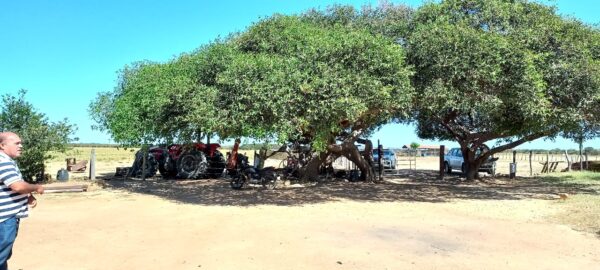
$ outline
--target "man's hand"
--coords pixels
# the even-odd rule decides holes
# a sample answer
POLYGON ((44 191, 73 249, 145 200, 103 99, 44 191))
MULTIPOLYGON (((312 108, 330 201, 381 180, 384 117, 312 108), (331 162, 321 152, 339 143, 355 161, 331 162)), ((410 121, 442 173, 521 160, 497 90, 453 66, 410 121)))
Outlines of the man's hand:
POLYGON ((37 199, 31 194, 29 194, 28 199, 28 204, 30 208, 35 208, 37 205, 37 199))
POLYGON ((39 194, 43 194, 44 192, 44 187, 41 185, 34 184, 30 184, 26 182, 21 180, 22 181, 17 181, 9 185, 10 188, 14 191, 21 194, 28 194, 33 192, 37 192, 39 194))
POLYGON ((39 194, 43 194, 44 192, 44 187, 41 185, 37 185, 36 190, 37 193, 39 194))

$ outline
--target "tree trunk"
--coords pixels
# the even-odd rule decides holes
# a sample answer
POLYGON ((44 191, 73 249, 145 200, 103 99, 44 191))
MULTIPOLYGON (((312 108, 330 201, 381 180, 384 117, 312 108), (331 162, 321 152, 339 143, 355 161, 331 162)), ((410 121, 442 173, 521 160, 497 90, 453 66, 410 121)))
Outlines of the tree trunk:
POLYGON ((584 167, 583 166, 583 140, 580 140, 579 143, 579 170, 582 171, 584 167))
POLYGON ((342 155, 349 159, 351 161, 360 169, 361 173, 361 180, 374 181, 374 175, 372 171, 372 167, 369 164, 367 160, 366 161, 355 146, 354 149, 345 149, 342 151, 342 155))
POLYGON ((467 165, 467 170, 465 176, 465 180, 467 181, 471 181, 475 179, 479 178, 478 171, 479 168, 474 164, 472 163, 467 165), (476 167, 478 168, 475 168, 476 167))
POLYGON ((365 145, 364 151, 362 155, 363 159, 366 161, 367 169, 369 174, 365 174, 361 168, 361 178, 362 178, 369 181, 373 181, 376 179, 375 174, 374 166, 373 149, 373 145, 371 140, 363 139, 358 139, 357 142, 365 145))
POLYGON ((142 181, 145 181, 146 179, 146 170, 147 170, 146 166, 148 154, 148 148, 146 144, 143 144, 142 147, 142 181))
POLYGON ((306 181, 319 181, 319 176, 321 165, 325 162, 327 157, 330 154, 327 152, 323 152, 321 153, 312 153, 312 157, 306 165, 301 168, 299 172, 301 176, 301 180, 306 181))
POLYGON ((470 162, 465 162, 467 168, 466 169, 465 177, 467 181, 471 181, 475 179, 480 179, 479 170, 484 160, 484 159, 480 157, 476 159, 470 162))
POLYGON ((265 146, 263 146, 259 151, 258 155, 260 160, 259 161, 258 168, 261 169, 264 167, 265 161, 267 158, 267 147, 265 146))
POLYGON ((465 167, 464 174, 466 181, 471 181, 479 178, 479 169, 484 160, 488 158, 488 155, 483 154, 478 157, 475 157, 475 151, 469 148, 463 148, 462 150, 465 167))

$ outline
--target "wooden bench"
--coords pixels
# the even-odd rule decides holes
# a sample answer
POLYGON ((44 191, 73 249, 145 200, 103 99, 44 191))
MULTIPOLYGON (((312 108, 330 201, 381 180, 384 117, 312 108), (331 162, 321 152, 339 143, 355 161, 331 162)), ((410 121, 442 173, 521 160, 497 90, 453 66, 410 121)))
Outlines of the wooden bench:
POLYGON ((83 160, 73 164, 67 166, 67 170, 73 172, 85 172, 85 171, 87 167, 87 160, 83 160))
POLYGON ((558 165, 558 164, 564 162, 562 161, 547 161, 539 163, 543 165, 543 167, 541 173, 548 173, 555 172, 558 165))

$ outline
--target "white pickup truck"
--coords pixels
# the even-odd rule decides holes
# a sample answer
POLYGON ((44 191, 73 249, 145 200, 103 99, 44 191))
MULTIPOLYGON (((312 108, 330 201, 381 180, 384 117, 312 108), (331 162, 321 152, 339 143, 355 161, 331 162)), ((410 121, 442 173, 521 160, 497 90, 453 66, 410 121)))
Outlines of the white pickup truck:
MULTIPOLYGON (((453 169, 459 170, 463 173, 465 173, 466 167, 462 153, 461 148, 452 148, 444 157, 444 164, 446 173, 451 173, 453 169)), ((479 171, 485 172, 491 174, 489 175, 494 175, 496 170, 496 162, 497 158, 490 157, 480 166, 479 171)))

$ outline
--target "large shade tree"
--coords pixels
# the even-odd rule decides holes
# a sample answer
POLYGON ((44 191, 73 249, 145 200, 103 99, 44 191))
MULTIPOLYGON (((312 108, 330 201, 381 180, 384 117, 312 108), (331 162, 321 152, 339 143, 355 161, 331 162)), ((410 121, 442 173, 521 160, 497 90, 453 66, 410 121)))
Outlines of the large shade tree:
POLYGON ((242 116, 249 122, 273 133, 280 140, 298 140, 310 143, 315 153, 305 169, 305 177, 314 178, 318 168, 330 156, 345 156, 357 165, 366 179, 371 177, 368 163, 360 154, 354 143, 361 137, 393 119, 404 119, 411 108, 412 90, 409 80, 410 72, 406 65, 402 47, 381 35, 374 35, 364 30, 355 30, 340 26, 325 27, 293 16, 275 16, 260 22, 230 41, 241 53, 218 78, 221 100, 230 117, 242 116))
POLYGON ((473 179, 480 165, 492 154, 515 147, 525 142, 548 136, 554 137, 580 130, 582 124, 587 125, 600 119, 600 42, 598 29, 584 24, 574 19, 558 16, 553 8, 538 3, 521 0, 446 0, 439 3, 429 3, 420 8, 414 16, 406 42, 409 61, 415 66, 414 85, 417 91, 415 119, 420 137, 431 139, 455 140, 460 144, 467 167, 467 179, 473 179), (487 142, 496 142, 491 149, 481 147, 487 142), (477 156, 478 149, 484 150, 477 156))
POLYGON ((96 99, 90 105, 89 111, 92 117, 97 123, 97 128, 108 131, 116 142, 126 145, 136 145, 161 141, 166 142, 199 140, 212 132, 216 110, 213 106, 216 93, 215 89, 195 83, 194 71, 190 55, 182 55, 178 59, 165 63, 139 62, 125 68, 121 71, 118 84, 113 91, 100 93, 96 99))
POLYGON ((259 139, 274 139, 280 141, 302 141, 310 144, 315 154, 305 172, 305 177, 314 178, 321 163, 330 155, 344 155, 357 164, 366 179, 371 177, 367 162, 359 153, 354 143, 360 137, 392 119, 405 118, 411 106, 412 94, 409 78, 411 73, 405 63, 405 56, 401 47, 389 39, 360 30, 353 30, 338 26, 327 27, 302 20, 298 17, 277 15, 258 22, 245 31, 205 46, 192 53, 183 55, 167 63, 140 63, 123 70, 119 84, 114 91, 101 94, 91 105, 90 109, 99 126, 108 130, 119 143, 137 143, 168 138, 193 138, 190 134, 211 133, 223 139, 243 136, 259 139))

